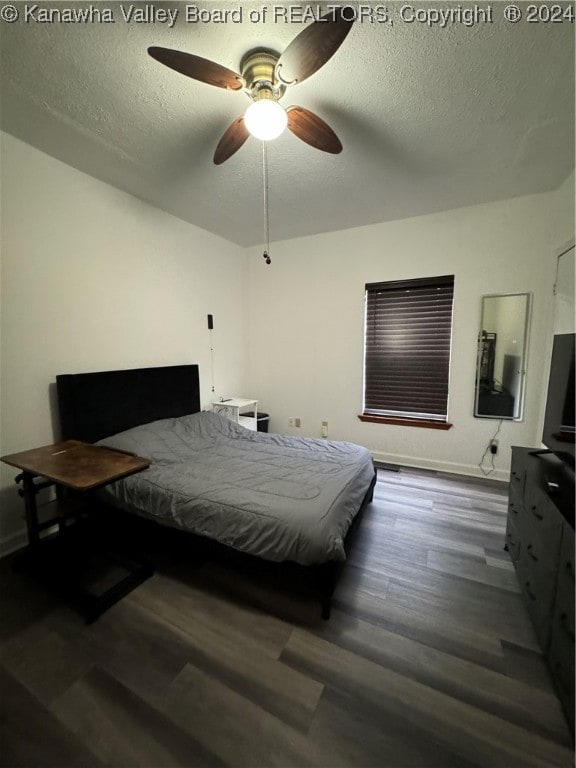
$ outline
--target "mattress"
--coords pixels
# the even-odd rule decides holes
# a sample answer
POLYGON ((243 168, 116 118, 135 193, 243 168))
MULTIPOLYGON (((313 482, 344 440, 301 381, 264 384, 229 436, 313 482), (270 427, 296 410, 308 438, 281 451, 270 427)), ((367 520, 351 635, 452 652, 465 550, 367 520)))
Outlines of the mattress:
POLYGON ((362 503, 374 475, 371 453, 363 447, 347 442, 310 439, 255 432, 212 412, 200 412, 189 416, 152 422, 101 440, 99 444, 135 453, 152 460, 151 468, 107 486, 103 492, 108 502, 168 525, 210 538, 241 551, 273 561, 291 561, 305 565, 345 559, 344 538, 362 503))

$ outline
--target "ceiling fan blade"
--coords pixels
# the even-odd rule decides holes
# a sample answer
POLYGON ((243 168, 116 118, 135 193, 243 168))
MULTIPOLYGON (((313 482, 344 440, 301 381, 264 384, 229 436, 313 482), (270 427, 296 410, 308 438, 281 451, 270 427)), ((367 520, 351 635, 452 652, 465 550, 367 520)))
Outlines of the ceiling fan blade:
POLYGON ((205 83, 229 90, 239 90, 245 87, 245 81, 240 75, 216 63, 198 56, 181 51, 153 46, 147 49, 150 56, 161 63, 182 74, 205 83))
POLYGON ((319 117, 311 111, 299 106, 292 106, 287 108, 288 122, 288 128, 299 138, 310 145, 320 150, 338 155, 342 150, 342 145, 339 139, 332 129, 319 117))
POLYGON ((225 132, 219 142, 215 152, 213 161, 215 165, 220 165, 228 159, 241 148, 250 135, 245 125, 244 118, 240 117, 231 124, 225 132))
POLYGON ((354 21, 355 15, 354 9, 348 6, 334 8, 327 14, 311 24, 296 36, 281 55, 276 66, 276 78, 285 85, 300 83, 321 68, 332 56, 340 46, 348 34, 354 21))

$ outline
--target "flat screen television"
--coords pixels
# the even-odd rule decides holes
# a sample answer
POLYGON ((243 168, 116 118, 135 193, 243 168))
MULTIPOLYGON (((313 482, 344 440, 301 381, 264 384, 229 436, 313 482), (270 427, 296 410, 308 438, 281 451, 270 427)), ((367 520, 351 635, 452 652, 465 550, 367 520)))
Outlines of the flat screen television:
POLYGON ((546 447, 573 467, 575 462, 575 436, 576 432, 575 413, 575 334, 558 334, 554 336, 545 416, 542 440, 546 447))

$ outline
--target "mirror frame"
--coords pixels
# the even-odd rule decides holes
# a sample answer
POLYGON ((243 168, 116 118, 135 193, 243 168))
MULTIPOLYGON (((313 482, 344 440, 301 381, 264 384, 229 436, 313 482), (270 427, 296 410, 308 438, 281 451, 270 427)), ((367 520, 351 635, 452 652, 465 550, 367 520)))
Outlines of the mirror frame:
POLYGON ((486 294, 481 296, 481 305, 480 322, 476 342, 476 363, 474 405, 473 414, 475 418, 504 420, 519 422, 523 420, 524 414, 527 361, 532 304, 532 292, 511 292, 505 293, 486 294), (517 415, 508 416, 479 413, 480 375, 480 368, 478 355, 480 335, 483 329, 483 320, 485 313, 485 299, 508 298, 510 297, 526 297, 526 304, 524 322, 524 334, 522 347, 520 371, 521 379, 519 390, 520 403, 517 415))

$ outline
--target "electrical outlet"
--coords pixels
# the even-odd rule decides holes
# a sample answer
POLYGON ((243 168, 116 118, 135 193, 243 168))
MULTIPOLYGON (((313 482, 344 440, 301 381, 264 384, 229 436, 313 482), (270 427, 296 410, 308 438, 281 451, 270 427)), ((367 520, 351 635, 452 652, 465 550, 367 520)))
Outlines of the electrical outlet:
POLYGON ((496 455, 498 451, 498 440, 492 439, 490 442, 490 452, 494 455, 496 455))
POLYGON ((294 427, 294 421, 295 421, 294 417, 288 417, 288 426, 290 427, 294 427))
POLYGON ((321 437, 323 438, 327 438, 328 434, 328 422, 326 421, 322 421, 321 426, 321 437))
POLYGON ((295 417, 294 421, 294 425, 296 428, 300 428, 301 426, 301 421, 300 417, 295 417))

